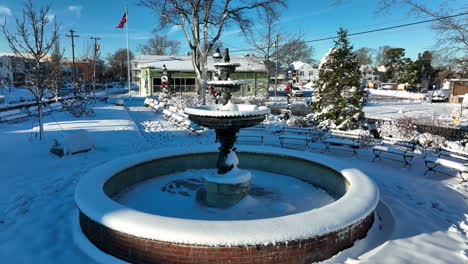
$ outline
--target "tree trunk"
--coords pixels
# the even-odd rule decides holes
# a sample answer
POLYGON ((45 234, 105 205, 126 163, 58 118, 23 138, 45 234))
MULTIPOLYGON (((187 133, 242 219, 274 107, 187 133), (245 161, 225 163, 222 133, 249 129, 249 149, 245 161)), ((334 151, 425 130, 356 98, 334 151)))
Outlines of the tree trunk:
POLYGON ((38 106, 39 122, 39 139, 42 140, 43 138, 43 121, 42 104, 41 100, 38 99, 37 102, 38 102, 38 106))

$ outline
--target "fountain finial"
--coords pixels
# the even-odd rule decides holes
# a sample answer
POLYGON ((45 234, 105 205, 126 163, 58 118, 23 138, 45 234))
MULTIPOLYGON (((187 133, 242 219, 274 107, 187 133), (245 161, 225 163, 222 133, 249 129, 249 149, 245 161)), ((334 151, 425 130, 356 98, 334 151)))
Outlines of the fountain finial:
POLYGON ((222 58, 222 56, 219 48, 216 48, 215 53, 213 55, 214 60, 215 58, 215 62, 219 62, 222 58))
POLYGON ((224 58, 224 62, 229 63, 230 61, 229 50, 227 47, 225 50, 224 58))

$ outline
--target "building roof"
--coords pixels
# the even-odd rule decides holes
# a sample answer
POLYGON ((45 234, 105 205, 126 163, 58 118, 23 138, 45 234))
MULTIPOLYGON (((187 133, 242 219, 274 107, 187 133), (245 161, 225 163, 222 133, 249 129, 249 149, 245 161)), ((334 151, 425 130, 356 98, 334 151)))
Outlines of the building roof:
POLYGON ((295 70, 300 70, 304 68, 308 68, 307 67, 312 69, 315 68, 311 65, 305 62, 300 61, 296 61, 292 63, 291 63, 288 68, 288 69, 295 70))
MULTIPOLYGON (((17 54, 13 53, 1 53, 0 51, 0 57, 6 56, 7 57, 20 57, 17 54)), ((33 58, 31 54, 26 53, 22 53, 24 54, 24 57, 32 59, 33 58)), ((51 56, 52 55, 48 54, 47 55, 46 54, 42 60, 47 60, 51 58, 51 56)))
MULTIPOLYGON (((157 69, 162 69, 164 64, 169 71, 178 71, 193 72, 193 68, 191 58, 191 56, 168 56, 146 55, 140 55, 133 58, 131 62, 134 66, 136 64, 137 68, 149 67, 153 67, 157 69)), ((239 63, 241 66, 236 68, 236 72, 267 72, 263 59, 258 57, 252 56, 231 56, 231 63, 239 63)), ((214 71, 215 69, 213 66, 214 61, 211 55, 208 59, 208 71, 214 71)))

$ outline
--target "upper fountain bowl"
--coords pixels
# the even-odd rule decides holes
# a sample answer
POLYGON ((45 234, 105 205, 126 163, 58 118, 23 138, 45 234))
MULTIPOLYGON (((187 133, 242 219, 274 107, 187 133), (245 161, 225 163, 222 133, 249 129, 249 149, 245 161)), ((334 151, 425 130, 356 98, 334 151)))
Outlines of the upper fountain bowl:
POLYGON ((189 119, 201 126, 213 129, 245 128, 254 126, 260 123, 264 120, 266 115, 270 113, 270 109, 267 107, 254 105, 240 104, 235 104, 235 109, 220 105, 207 105, 185 108, 185 113, 189 115, 189 119))

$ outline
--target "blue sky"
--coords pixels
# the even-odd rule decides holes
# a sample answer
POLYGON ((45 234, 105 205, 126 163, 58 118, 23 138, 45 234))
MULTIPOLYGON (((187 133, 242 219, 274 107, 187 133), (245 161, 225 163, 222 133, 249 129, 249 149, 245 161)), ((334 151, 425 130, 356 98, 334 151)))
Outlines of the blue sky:
MULTIPOLYGON (((90 41, 90 37, 101 37, 100 43, 104 57, 118 49, 126 47, 124 29, 115 29, 124 12, 124 5, 128 2, 129 10, 129 21, 130 47, 137 55, 136 48, 139 44, 144 44, 151 36, 151 32, 158 20, 151 10, 136 5, 136 1, 106 0, 33 0, 35 6, 51 3, 51 13, 62 26, 63 36, 70 29, 74 29, 80 37, 76 41, 75 52, 76 56, 84 55, 86 43, 90 41)), ((374 29, 423 20, 429 17, 422 17, 408 16, 407 10, 403 8, 395 10, 389 14, 375 14, 378 0, 346 0, 344 4, 337 6, 331 5, 332 0, 288 0, 288 8, 284 10, 280 26, 286 32, 304 32, 307 40, 333 36, 340 25, 348 29, 350 33, 374 29)), ((414 58, 421 52, 432 48, 437 34, 430 29, 430 23, 415 26, 388 31, 352 37, 351 41, 356 49, 362 47, 378 48, 383 45, 405 48, 407 56, 414 58)), ((2 24, 5 18, 9 26, 13 26, 14 18, 20 14, 22 6, 22 1, 8 1, 0 0, 0 17, 2 24)), ((221 40, 233 50, 249 48, 236 28, 228 28, 221 40)), ((188 51, 185 38, 179 28, 175 27, 165 32, 172 39, 181 40, 181 55, 188 51)), ((315 50, 314 58, 320 59, 327 50, 333 46, 333 41, 324 41, 312 44, 315 50)), ((71 46, 69 38, 61 37, 61 45, 65 50, 65 57, 71 57, 71 46)), ((455 9, 467 8, 466 2, 459 0, 451 0, 448 5, 455 9)), ((10 51, 2 35, 0 39, 0 53, 10 51)), ((443 1, 439 0, 424 1, 429 7, 437 7, 443 1)))

